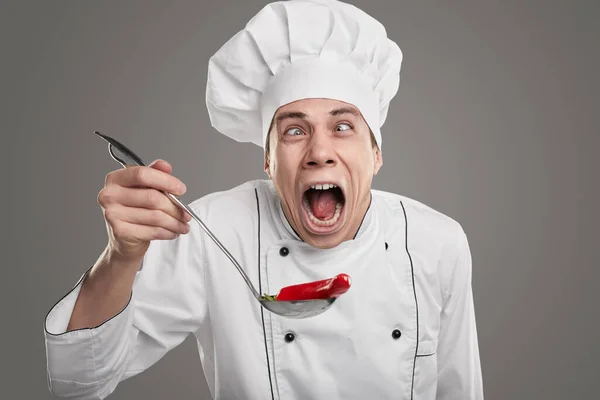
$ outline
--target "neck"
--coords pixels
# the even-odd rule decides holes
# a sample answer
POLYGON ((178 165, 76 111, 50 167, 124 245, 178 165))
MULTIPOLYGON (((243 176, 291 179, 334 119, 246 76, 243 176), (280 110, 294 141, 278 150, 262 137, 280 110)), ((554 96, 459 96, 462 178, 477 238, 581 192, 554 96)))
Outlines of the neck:
POLYGON ((352 237, 352 239, 355 239, 358 234, 363 223, 367 213, 370 208, 372 201, 372 194, 369 190, 369 200, 363 210, 361 210, 362 216, 360 222, 356 228, 352 237))

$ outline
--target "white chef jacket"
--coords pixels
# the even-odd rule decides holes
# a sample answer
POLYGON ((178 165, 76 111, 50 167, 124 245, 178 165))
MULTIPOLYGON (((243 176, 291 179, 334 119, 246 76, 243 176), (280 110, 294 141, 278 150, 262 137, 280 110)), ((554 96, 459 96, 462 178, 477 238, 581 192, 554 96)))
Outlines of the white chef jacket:
POLYGON ((288 319, 262 309, 229 259, 193 221, 190 233, 168 241, 153 241, 137 274, 130 301, 122 311, 96 328, 65 332, 81 285, 81 281, 49 311, 45 323, 49 390, 56 395, 82 399, 103 399, 113 392, 118 383, 147 369, 192 334, 197 340, 201 362, 212 395, 214 399, 279 400, 339 399, 474 400, 484 399, 471 282, 471 257, 466 235, 458 222, 410 198, 372 189, 372 201, 355 238, 329 250, 316 249, 301 241, 287 221, 271 180, 257 180, 195 200, 190 206, 237 259, 261 293, 275 294, 284 286, 332 277, 339 273, 349 273, 353 285, 326 313, 307 319, 288 319))

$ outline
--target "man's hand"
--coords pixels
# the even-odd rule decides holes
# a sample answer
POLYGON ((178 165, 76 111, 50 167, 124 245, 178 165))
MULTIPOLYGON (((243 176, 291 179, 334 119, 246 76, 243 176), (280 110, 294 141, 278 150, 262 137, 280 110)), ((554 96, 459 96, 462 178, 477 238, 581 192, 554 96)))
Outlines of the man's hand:
POLYGON ((124 168, 110 172, 106 177, 105 186, 98 194, 98 203, 102 208, 107 227, 109 242, 109 249, 116 255, 125 260, 142 258, 152 240, 164 240, 173 239, 182 234, 188 233, 190 228, 188 222, 192 219, 189 214, 174 204, 162 191, 170 192, 175 195, 182 195, 186 190, 185 184, 171 174, 172 166, 164 160, 156 160, 148 166, 135 166, 124 168))

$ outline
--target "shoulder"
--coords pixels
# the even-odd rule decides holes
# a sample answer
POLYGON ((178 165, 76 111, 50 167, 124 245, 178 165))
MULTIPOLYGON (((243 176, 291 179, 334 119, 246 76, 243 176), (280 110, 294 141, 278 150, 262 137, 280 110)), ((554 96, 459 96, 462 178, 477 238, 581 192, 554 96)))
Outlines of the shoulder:
POLYGON ((464 232, 463 228, 459 222, 453 218, 441 212, 422 202, 404 195, 378 190, 372 190, 373 197, 384 216, 383 220, 396 224, 401 224, 405 226, 410 235, 414 239, 421 239, 431 243, 435 243, 439 246, 457 246, 464 232))
POLYGON ((446 301, 452 291, 457 289, 452 289, 453 285, 457 287, 463 287, 471 283, 472 264, 471 255, 466 234, 461 224, 449 216, 419 201, 402 195, 379 191, 373 191, 379 210, 383 213, 382 220, 388 230, 394 230, 405 229, 406 235, 402 235, 406 240, 412 252, 419 254, 421 260, 428 260, 426 264, 431 265, 439 275, 444 301, 446 301))
POLYGON ((256 196, 257 192, 262 192, 267 188, 268 184, 265 180, 251 180, 226 190, 211 193, 197 199, 188 205, 197 213, 206 217, 210 216, 211 219, 233 217, 239 217, 243 215, 251 215, 256 214, 257 204, 256 196))
POLYGON ((248 229, 253 229, 257 222, 260 214, 265 210, 264 203, 273 203, 277 195, 270 180, 264 180, 259 179, 248 181, 229 189, 210 193, 190 203, 189 206, 206 224, 210 224, 211 229, 224 229, 229 232, 235 231, 239 233, 248 229))

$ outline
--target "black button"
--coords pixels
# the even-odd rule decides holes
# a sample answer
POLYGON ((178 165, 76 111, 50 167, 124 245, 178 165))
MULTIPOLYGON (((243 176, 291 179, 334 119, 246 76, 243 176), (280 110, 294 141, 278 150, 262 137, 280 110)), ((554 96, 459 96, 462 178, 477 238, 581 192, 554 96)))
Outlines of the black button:
POLYGON ((285 336, 285 341, 289 343, 293 341, 295 339, 295 335, 292 333, 287 333, 285 336))
POLYGON ((388 244, 389 243, 385 242, 385 247, 386 251, 388 248, 388 244))
POLYGON ((392 337, 395 339, 397 339, 401 337, 401 331, 397 329, 395 329, 392 333, 392 337))
POLYGON ((286 256, 289 254, 289 249, 286 247, 282 247, 279 252, 281 256, 285 257, 286 256))

